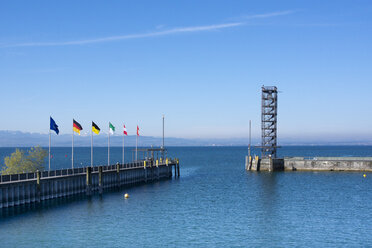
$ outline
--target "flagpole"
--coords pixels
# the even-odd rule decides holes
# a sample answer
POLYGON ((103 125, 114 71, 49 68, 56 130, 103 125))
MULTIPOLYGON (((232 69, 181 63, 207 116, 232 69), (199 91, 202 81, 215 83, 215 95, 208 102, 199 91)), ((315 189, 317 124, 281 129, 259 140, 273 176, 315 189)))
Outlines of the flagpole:
POLYGON ((122 163, 124 166, 124 139, 125 135, 123 130, 123 145, 122 158, 122 163))
POLYGON ((137 126, 136 140, 136 152, 135 161, 137 161, 137 157, 138 147, 138 128, 137 126))
POLYGON ((108 165, 110 165, 110 123, 109 125, 108 140, 108 165))
POLYGON ((163 119, 162 117, 163 121, 163 133, 162 148, 162 159, 164 159, 164 121, 165 117, 163 113, 163 119))
POLYGON ((162 120, 163 118, 163 137, 162 144, 162 148, 164 148, 164 119, 165 117, 164 114, 162 120))
POLYGON ((51 168, 51 132, 49 128, 49 172, 51 168))
POLYGON ((249 157, 248 158, 250 162, 251 152, 251 119, 249 122, 249 142, 248 151, 248 155, 249 157))
POLYGON ((91 131, 91 165, 93 168, 93 128, 91 131))
POLYGON ((72 127, 72 169, 74 169, 74 131, 72 127))

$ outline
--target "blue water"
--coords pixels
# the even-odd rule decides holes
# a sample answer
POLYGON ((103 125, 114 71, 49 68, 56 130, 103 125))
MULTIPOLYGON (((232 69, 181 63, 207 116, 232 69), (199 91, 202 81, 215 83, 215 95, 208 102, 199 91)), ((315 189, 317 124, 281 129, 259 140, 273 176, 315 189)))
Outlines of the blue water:
MULTIPOLYGON (((331 172, 287 172, 265 173, 245 172, 244 167, 244 157, 248 151, 245 147, 190 147, 186 148, 169 148, 169 156, 181 158, 181 178, 133 187, 124 188, 119 191, 106 193, 101 197, 96 195, 89 199, 85 198, 54 201, 38 206, 9 209, 3 212, 0 222, 0 247, 7 247, 103 247, 273 247, 372 247, 372 173, 367 173, 367 177, 363 178, 363 173, 331 172), (130 199, 123 199, 124 193, 130 193, 130 199)), ((372 147, 283 147, 279 153, 286 156, 372 156, 372 147)), ((54 167, 69 167, 61 162, 70 149, 66 148, 55 148, 54 167)), ((97 148, 95 155, 98 163, 105 163, 107 159, 107 149, 97 148)), ((121 159, 121 148, 115 148, 111 157, 121 159)), ((86 153, 90 155, 90 148, 80 148, 81 156, 86 153)), ((0 149, 2 156, 10 150, 0 149)), ((89 155, 84 163, 90 164, 89 155)))

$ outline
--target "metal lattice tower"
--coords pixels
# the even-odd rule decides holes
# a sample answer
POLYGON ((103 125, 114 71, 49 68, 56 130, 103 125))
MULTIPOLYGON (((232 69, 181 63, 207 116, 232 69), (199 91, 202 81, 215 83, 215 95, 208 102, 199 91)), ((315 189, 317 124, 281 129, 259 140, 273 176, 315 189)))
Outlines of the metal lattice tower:
POLYGON ((262 157, 268 157, 270 156, 274 158, 276 157, 277 139, 277 96, 278 92, 276 86, 262 86, 262 113, 261 117, 262 139, 261 149, 262 153, 262 157))

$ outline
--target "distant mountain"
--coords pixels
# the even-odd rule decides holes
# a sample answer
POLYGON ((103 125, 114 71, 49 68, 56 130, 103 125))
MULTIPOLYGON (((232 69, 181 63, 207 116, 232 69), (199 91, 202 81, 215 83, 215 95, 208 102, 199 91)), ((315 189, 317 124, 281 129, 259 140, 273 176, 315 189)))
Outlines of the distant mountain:
MULTIPOLYGON (((26 147, 39 145, 45 147, 49 145, 49 134, 31 133, 16 131, 0 131, 0 147, 26 147)), ((246 145, 247 141, 243 139, 189 139, 166 137, 165 140, 165 146, 221 146, 246 145)), ((52 132, 52 145, 62 147, 71 146, 72 142, 72 136, 67 134, 57 135, 52 132)), ((161 146, 162 142, 162 137, 142 136, 139 139, 139 146, 161 146)), ((91 142, 91 136, 84 136, 74 135, 74 146, 90 146, 91 142)), ((107 146, 108 142, 107 135, 94 135, 94 146, 107 146)), ((122 146, 122 136, 115 136, 110 136, 110 146, 122 146)), ((136 135, 130 135, 125 137, 125 142, 126 146, 135 146, 136 142, 136 135)))
MULTIPOLYGON (((0 131, 0 147, 27 147, 39 145, 45 147, 47 147, 49 143, 49 135, 47 134, 20 132, 22 131, 0 131)), ((330 139, 317 137, 304 139, 298 138, 279 138, 279 145, 285 146, 298 145, 372 145, 372 137, 367 137, 364 139, 338 139, 334 138, 330 139)), ((248 146, 248 138, 212 139, 203 138, 197 139, 190 139, 165 137, 165 146, 248 146)), ((52 146, 67 147, 71 146, 72 141, 71 136, 67 134, 57 135, 53 133, 52 136, 52 146)), ((162 142, 162 137, 142 136, 139 139, 139 146, 146 146, 148 147, 152 145, 156 147, 161 146, 162 142)), ((90 146, 92 137, 75 135, 74 138, 74 146, 90 146)), ((107 146, 107 135, 94 135, 94 146, 107 146)), ((122 136, 117 135, 111 136, 110 141, 111 146, 122 146, 122 136)), ((126 136, 125 141, 126 146, 135 146, 136 140, 136 135, 126 136)), ((260 145, 260 140, 256 138, 252 138, 252 145, 260 145)))

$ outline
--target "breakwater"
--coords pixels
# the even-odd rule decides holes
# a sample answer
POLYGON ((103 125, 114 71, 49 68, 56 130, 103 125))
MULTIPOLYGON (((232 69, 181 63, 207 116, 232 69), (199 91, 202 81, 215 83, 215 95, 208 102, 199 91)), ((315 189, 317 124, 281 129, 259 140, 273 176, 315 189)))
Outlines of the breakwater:
POLYGON ((273 158, 248 158, 248 155, 246 158, 246 169, 253 171, 310 171, 372 171, 372 157, 315 157, 311 158, 297 157, 273 158))
POLYGON ((42 201, 81 194, 91 195, 96 192, 101 194, 106 190, 118 188, 127 185, 142 183, 147 183, 159 180, 172 178, 173 172, 173 168, 175 177, 180 175, 179 159, 167 159, 163 160, 147 160, 124 164, 67 169, 28 173, 8 175, 0 175, 0 209, 8 207, 40 202, 42 201))

